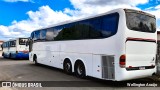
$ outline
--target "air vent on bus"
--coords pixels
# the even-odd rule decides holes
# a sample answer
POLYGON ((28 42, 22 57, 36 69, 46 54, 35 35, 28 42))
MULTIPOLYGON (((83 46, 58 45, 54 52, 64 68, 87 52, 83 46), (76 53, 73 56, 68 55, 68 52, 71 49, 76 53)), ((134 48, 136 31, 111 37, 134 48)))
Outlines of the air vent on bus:
POLYGON ((103 56, 101 57, 102 67, 102 78, 109 79, 114 79, 115 78, 115 74, 114 61, 114 56, 110 55, 108 56, 103 56))

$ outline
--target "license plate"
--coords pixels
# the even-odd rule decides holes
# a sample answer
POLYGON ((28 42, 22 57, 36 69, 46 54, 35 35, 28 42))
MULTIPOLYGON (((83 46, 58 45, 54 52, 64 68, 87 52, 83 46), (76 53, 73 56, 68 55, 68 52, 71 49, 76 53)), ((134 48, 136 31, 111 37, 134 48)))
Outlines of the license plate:
POLYGON ((145 70, 145 67, 139 67, 140 70, 145 70))

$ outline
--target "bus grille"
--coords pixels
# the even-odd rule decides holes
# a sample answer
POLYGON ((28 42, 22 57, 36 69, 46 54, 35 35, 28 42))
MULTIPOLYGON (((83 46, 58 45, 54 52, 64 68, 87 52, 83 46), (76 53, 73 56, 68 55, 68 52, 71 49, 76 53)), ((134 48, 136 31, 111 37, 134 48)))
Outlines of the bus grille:
POLYGON ((114 56, 113 56, 109 55, 111 56, 102 56, 102 60, 101 58, 102 62, 101 60, 102 64, 102 78, 107 79, 115 79, 115 74, 114 61, 114 56))

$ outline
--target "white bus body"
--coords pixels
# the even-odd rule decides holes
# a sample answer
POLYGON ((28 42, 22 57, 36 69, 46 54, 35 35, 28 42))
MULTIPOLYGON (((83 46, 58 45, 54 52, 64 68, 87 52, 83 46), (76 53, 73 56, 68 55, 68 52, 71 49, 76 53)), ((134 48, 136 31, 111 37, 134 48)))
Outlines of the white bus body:
POLYGON ((74 72, 78 77, 89 76, 106 80, 120 81, 133 79, 145 77, 150 76, 156 72, 155 60, 156 54, 156 35, 155 16, 139 11, 127 9, 117 9, 112 11, 99 15, 93 17, 80 20, 68 23, 57 25, 39 30, 33 31, 31 35, 30 47, 30 51, 29 60, 38 63, 58 68, 63 69, 68 73, 74 72), (133 20, 135 16, 137 13, 137 18, 140 14, 140 19, 144 20, 145 17, 147 21, 140 21, 138 24, 138 28, 134 27, 131 31, 127 26, 128 22, 132 27, 132 23, 136 25, 138 21, 137 19, 133 20), (104 27, 100 29, 106 29, 99 34, 101 35, 97 35, 97 31, 93 33, 93 31, 87 31, 88 29, 92 29, 97 30, 94 28, 100 28, 98 23, 103 23, 104 27), (117 20, 117 28, 116 32, 112 31, 113 28, 116 27, 116 22, 114 24, 111 20, 115 21, 117 20), (86 32, 90 34, 83 33, 82 29, 86 30, 86 32), (101 36, 105 37, 106 34, 106 38, 95 38, 101 36), (105 17, 107 23, 101 18, 105 17), (82 36, 83 34, 83 38, 79 37, 80 32, 82 36), (77 28, 77 30, 81 30, 79 32, 72 28, 77 28), (72 32, 76 35, 71 36, 72 32), (72 40, 72 37, 77 38, 74 40, 72 40), (115 15, 117 18, 111 17, 115 15), (52 37, 53 41, 49 38, 52 37), (130 18, 132 20, 126 20, 130 18), (54 32, 52 32, 52 27, 54 32), (145 29, 144 31, 140 29, 145 29), (88 35, 91 37, 86 37, 88 35), (71 30, 71 33, 68 31, 71 30), (91 25, 94 24, 94 26, 91 25))
POLYGON ((26 46, 26 42, 28 41, 28 38, 16 38, 18 39, 14 39, 4 42, 2 46, 3 48, 2 56, 5 58, 18 59, 29 59, 29 46, 26 46))

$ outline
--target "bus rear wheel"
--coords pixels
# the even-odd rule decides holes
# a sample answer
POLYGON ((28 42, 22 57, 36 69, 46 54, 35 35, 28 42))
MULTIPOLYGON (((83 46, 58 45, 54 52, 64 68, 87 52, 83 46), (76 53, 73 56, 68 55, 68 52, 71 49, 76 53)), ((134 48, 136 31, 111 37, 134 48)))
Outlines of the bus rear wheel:
POLYGON ((83 63, 84 62, 77 62, 75 65, 75 70, 74 68, 75 72, 75 75, 80 78, 84 78, 86 76, 86 72, 85 67, 83 63))
POLYGON ((63 66, 64 70, 65 73, 70 74, 72 73, 72 66, 71 62, 67 60, 68 61, 65 61, 63 66))

